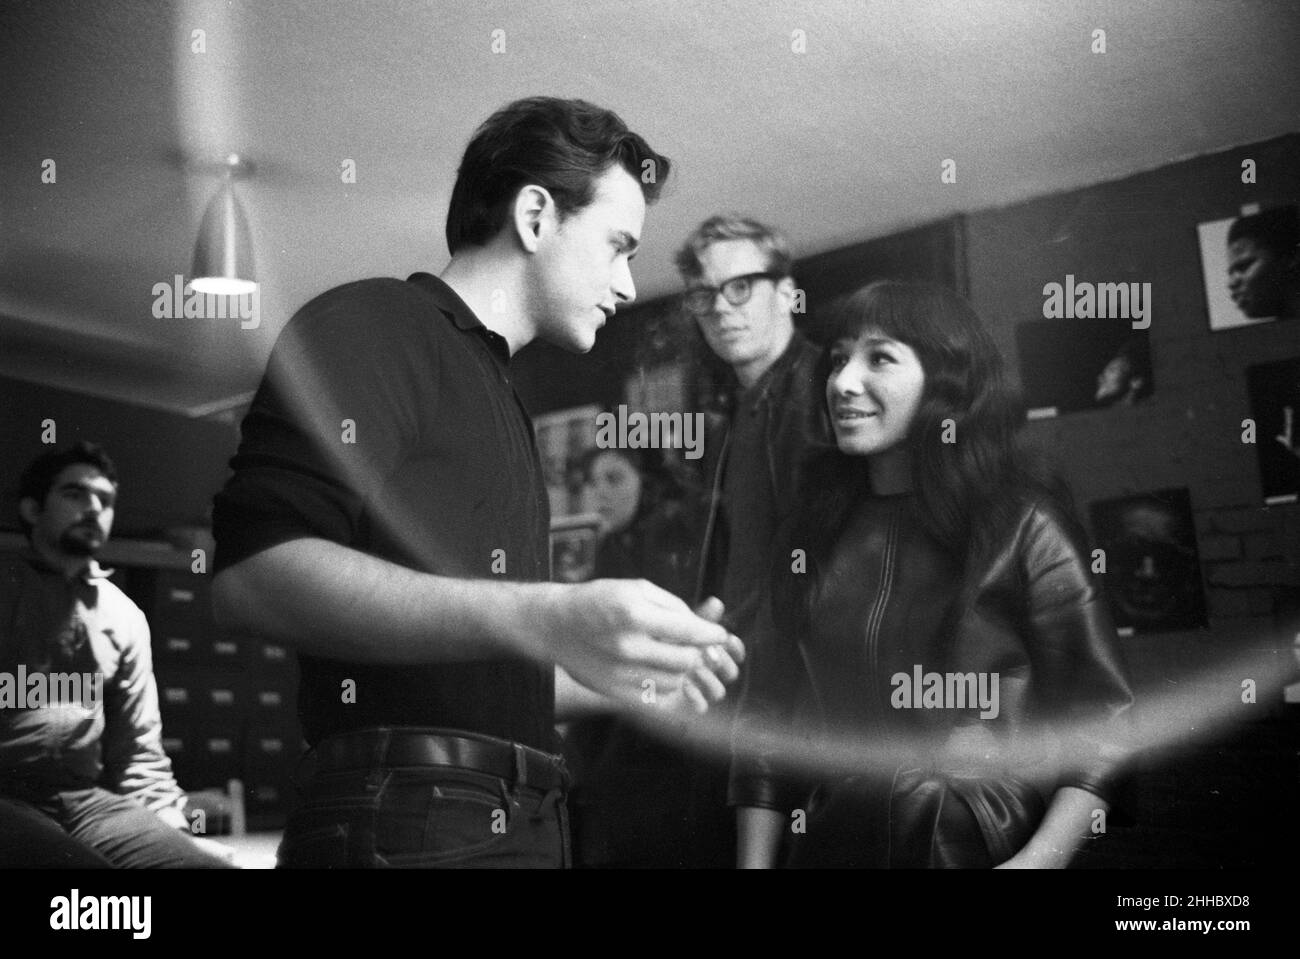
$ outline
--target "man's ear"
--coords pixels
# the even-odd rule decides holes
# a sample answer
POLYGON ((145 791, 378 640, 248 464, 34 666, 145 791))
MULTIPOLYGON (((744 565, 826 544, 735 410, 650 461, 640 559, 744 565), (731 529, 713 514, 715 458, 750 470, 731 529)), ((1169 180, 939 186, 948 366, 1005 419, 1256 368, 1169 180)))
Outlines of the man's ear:
POLYGON ((30 525, 35 525, 38 517, 42 511, 40 505, 34 497, 23 497, 19 503, 19 513, 24 522, 30 525))
POLYGON ((777 281, 776 286, 776 291, 781 299, 788 312, 792 312, 794 305, 795 285, 792 277, 786 276, 777 281))
POLYGON ((512 224, 515 234, 525 251, 531 253, 536 252, 538 244, 543 233, 550 229, 555 221, 555 202, 550 193, 543 187, 533 184, 527 184, 517 192, 512 209, 512 224))

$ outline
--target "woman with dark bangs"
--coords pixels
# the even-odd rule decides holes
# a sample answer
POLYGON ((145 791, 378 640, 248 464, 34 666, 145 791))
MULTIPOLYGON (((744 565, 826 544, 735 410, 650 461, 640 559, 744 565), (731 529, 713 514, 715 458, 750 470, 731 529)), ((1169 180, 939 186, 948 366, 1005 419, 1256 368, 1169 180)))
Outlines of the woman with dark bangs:
POLYGON ((1004 378, 1001 356, 975 312, 961 297, 939 286, 885 281, 865 287, 844 301, 822 368, 837 446, 810 466, 809 498, 783 528, 773 568, 770 604, 750 645, 753 671, 738 721, 729 802, 738 807, 739 863, 750 868, 777 865, 783 835, 788 839, 784 864, 793 867, 1063 867, 1104 816, 1119 754, 1117 724, 1132 700, 1105 600, 1090 576, 1088 550, 1061 486, 1042 478, 1017 441, 1022 413, 1004 378), (865 745, 908 743, 908 761, 809 784, 790 763, 790 744, 805 738, 832 742, 838 737, 865 745), (1016 733, 1052 731, 1061 747, 1035 765, 1018 752, 1014 769, 969 761, 1017 745, 1016 733), (762 745, 773 729, 789 732, 784 750, 762 745))

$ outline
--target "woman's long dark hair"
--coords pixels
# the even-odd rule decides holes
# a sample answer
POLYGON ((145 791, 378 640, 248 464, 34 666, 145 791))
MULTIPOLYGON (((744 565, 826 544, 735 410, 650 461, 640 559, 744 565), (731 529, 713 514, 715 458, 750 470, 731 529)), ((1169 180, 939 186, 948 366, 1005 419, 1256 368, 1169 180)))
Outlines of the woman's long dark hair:
MULTIPOLYGON (((831 344, 872 330, 908 345, 917 355, 925 375, 922 398, 908 435, 916 517, 929 534, 969 572, 1005 539, 1025 501, 1037 497, 1053 498, 1068 507, 1069 491, 1045 472, 1020 442, 1019 433, 1024 420, 1023 406, 1006 382, 1002 356, 973 308, 957 293, 933 284, 880 280, 841 300, 833 314, 831 344)), ((786 575, 773 575, 775 607, 788 628, 806 624, 808 606, 821 580, 820 560, 829 556, 856 502, 871 495, 867 457, 848 455, 835 448, 811 460, 803 478, 801 503, 785 529, 788 535, 776 555, 786 575), (805 548, 807 575, 789 576, 791 549, 805 548)), ((830 350, 826 350, 817 369, 822 385, 830 374, 830 350)))

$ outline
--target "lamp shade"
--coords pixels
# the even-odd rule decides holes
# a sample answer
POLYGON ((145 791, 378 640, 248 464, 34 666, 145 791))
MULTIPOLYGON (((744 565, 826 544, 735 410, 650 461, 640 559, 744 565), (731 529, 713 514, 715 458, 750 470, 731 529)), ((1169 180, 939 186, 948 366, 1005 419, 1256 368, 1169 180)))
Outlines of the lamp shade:
POLYGON ((235 195, 232 182, 227 181, 213 198, 204 213, 194 254, 191 285, 194 290, 205 294, 236 295, 252 293, 256 289, 251 238, 246 216, 235 195))

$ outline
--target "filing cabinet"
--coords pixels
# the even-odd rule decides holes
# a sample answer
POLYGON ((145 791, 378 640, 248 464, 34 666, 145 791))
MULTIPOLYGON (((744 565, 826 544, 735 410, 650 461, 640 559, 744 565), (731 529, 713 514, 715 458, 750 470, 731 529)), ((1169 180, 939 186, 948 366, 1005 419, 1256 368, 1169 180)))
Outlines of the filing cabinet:
POLYGON ((295 797, 291 776, 304 749, 296 713, 297 665, 293 652, 282 644, 227 633, 218 627, 212 615, 210 575, 193 573, 187 568, 129 567, 118 581, 149 619, 163 730, 163 741, 179 784, 187 790, 226 786, 230 779, 242 780, 249 828, 265 829, 281 827, 295 797))

